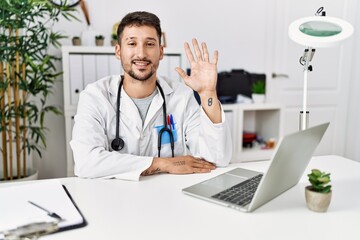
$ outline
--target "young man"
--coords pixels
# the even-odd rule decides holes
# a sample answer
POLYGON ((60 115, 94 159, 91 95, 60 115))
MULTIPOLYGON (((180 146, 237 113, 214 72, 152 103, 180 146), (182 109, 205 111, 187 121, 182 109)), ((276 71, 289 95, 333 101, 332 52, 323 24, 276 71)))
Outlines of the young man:
POLYGON ((116 57, 120 60, 124 71, 124 76, 110 76, 88 85, 80 95, 73 133, 73 137, 70 143, 74 154, 75 166, 75 174, 80 177, 95 178, 99 177, 138 180, 141 175, 149 175, 163 172, 176 174, 203 173, 209 172, 217 166, 226 166, 231 159, 232 147, 230 132, 225 120, 225 115, 217 98, 216 89, 218 52, 215 52, 211 61, 206 44, 202 42, 201 49, 196 40, 192 41, 195 53, 193 54, 188 43, 185 43, 185 50, 191 66, 191 76, 187 75, 184 70, 177 68, 176 70, 184 80, 186 85, 161 78, 156 73, 160 61, 163 57, 164 50, 161 44, 161 35, 160 20, 154 14, 146 12, 134 12, 126 15, 121 22, 118 28, 118 44, 115 48, 116 57), (201 99, 201 107, 196 101, 193 94, 193 90, 197 91, 201 99), (171 147, 171 138, 168 132, 172 132, 174 148, 171 147), (160 138, 159 134, 165 125, 167 128, 160 138))

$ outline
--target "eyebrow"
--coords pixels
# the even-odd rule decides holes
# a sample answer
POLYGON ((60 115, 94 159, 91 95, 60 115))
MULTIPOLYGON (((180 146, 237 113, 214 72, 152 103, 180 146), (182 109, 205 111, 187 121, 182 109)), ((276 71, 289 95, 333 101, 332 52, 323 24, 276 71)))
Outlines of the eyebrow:
MULTIPOLYGON (((133 40, 138 38, 136 37, 129 37, 125 38, 125 40, 133 40)), ((150 40, 157 41, 157 39, 152 37, 147 37, 146 40, 150 40)))

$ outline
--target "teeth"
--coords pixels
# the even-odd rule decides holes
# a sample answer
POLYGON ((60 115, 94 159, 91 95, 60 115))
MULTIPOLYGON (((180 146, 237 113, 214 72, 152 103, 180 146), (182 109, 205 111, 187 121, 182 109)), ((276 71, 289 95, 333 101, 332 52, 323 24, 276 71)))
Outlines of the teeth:
POLYGON ((148 62, 136 62, 135 60, 134 64, 136 65, 145 66, 149 64, 148 62))

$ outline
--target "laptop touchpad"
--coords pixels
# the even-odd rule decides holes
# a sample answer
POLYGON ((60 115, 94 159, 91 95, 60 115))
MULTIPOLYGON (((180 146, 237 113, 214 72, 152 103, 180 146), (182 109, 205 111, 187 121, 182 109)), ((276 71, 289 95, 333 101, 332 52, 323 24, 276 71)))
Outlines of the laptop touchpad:
POLYGON ((210 179, 202 183, 204 185, 205 185, 217 188, 217 189, 222 190, 226 189, 246 180, 247 178, 242 177, 238 176, 230 175, 226 174, 222 174, 217 177, 210 179))

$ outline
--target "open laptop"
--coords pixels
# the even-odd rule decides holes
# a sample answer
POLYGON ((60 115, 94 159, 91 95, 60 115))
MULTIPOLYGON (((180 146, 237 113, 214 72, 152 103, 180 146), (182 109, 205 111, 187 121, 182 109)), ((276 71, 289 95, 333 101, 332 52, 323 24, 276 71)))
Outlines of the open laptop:
POLYGON ((241 168, 237 168, 207 180, 183 189, 183 193, 209 201, 239 210, 247 212, 251 212, 297 184, 304 172, 315 150, 329 125, 329 123, 319 125, 285 136, 277 146, 276 150, 273 154, 269 168, 264 174, 259 172, 254 171, 241 168))

